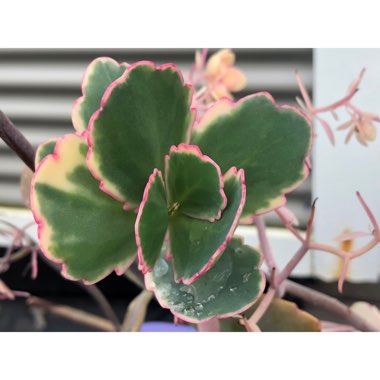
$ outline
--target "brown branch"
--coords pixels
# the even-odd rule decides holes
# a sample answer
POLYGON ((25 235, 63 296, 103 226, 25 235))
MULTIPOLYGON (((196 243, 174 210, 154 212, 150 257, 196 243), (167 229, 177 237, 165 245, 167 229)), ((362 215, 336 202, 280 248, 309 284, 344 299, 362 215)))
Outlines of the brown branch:
POLYGON ((80 282, 79 284, 86 292, 92 296, 92 297, 97 303, 103 312, 115 327, 116 331, 121 331, 121 326, 118 318, 112 307, 105 296, 104 295, 99 289, 97 286, 93 285, 84 285, 84 284, 80 282))
POLYGON ((341 318, 346 323, 354 327, 358 330, 367 332, 372 331, 378 331, 377 329, 369 324, 357 315, 351 311, 349 307, 337 299, 315 290, 296 283, 289 280, 284 281, 285 288, 285 292, 306 302, 319 307, 341 318))
POLYGON ((0 110, 0 136, 4 141, 21 159, 30 169, 34 171, 35 169, 34 161, 35 157, 35 149, 18 129, 14 125, 6 115, 0 110))
MULTIPOLYGON (((112 307, 102 292, 94 285, 86 285, 79 281, 75 281, 75 283, 91 296, 98 305, 103 312, 103 313, 113 324, 116 330, 120 331, 121 327, 120 323, 112 307)), ((44 256, 41 251, 38 251, 40 258, 48 265, 54 270, 60 274, 61 274, 61 270, 60 266, 52 262, 44 256)))
POLYGON ((112 323, 108 320, 82 310, 63 305, 55 304, 45 300, 38 297, 31 296, 27 299, 26 303, 30 306, 40 307, 45 311, 50 313, 72 321, 84 325, 89 326, 98 330, 103 331, 112 332, 116 330, 112 323))

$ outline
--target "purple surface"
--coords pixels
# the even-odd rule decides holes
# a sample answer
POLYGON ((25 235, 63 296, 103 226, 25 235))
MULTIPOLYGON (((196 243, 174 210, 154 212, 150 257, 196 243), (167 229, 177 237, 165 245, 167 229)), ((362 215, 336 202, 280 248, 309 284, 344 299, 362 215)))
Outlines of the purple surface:
POLYGON ((142 325, 140 332, 196 332, 196 330, 193 326, 185 325, 176 325, 172 323, 164 322, 147 322, 142 325))

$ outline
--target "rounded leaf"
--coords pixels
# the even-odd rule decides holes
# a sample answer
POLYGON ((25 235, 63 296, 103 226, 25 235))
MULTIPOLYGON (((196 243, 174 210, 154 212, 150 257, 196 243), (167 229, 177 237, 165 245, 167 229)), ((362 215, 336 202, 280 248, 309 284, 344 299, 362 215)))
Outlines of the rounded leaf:
POLYGON ((224 183, 220 168, 215 162, 208 157, 202 154, 198 147, 190 145, 180 144, 178 147, 172 146, 170 150, 170 154, 166 156, 165 173, 168 201, 169 207, 174 207, 176 212, 198 219, 203 219, 213 222, 221 217, 223 211, 227 203, 227 199, 223 189, 224 183))
POLYGON ((244 206, 245 198, 244 170, 237 171, 236 168, 232 168, 224 175, 224 190, 227 197, 227 205, 220 219, 213 222, 192 218, 180 213, 171 215, 169 219, 169 251, 173 259, 176 281, 189 284, 208 271, 213 263, 224 250, 231 239, 244 206))
POLYGON ((308 176, 309 172, 306 161, 311 145, 311 129, 309 120, 298 109, 288 106, 276 106, 272 97, 267 93, 259 93, 242 99, 236 103, 224 98, 216 103, 206 112, 193 134, 192 143, 198 145, 202 152, 216 161, 221 168, 222 172, 233 166, 244 169, 247 188, 247 201, 243 212, 243 216, 266 212, 284 205, 286 200, 284 195, 298 186, 308 176))
POLYGON ((92 173, 101 183, 101 189, 116 199, 127 203, 129 208, 137 207, 141 201, 143 192, 149 177, 155 168, 163 172, 165 156, 169 151, 170 147, 189 140, 190 127, 193 121, 193 113, 190 108, 192 96, 191 89, 184 84, 182 77, 175 65, 165 65, 157 68, 152 62, 139 62, 130 66, 121 78, 112 83, 105 93, 101 101, 101 107, 93 116, 90 121, 88 140, 90 148, 88 156, 88 165, 92 173))
POLYGON ((170 309, 173 314, 188 322, 195 323, 204 322, 213 318, 225 318, 243 312, 253 304, 263 292, 265 284, 265 276, 260 270, 262 256, 252 248, 244 244, 238 239, 232 239, 222 255, 210 270, 191 284, 187 285, 175 282, 171 262, 162 256, 155 265, 153 272, 146 274, 145 280, 148 290, 153 290, 159 303, 162 307, 170 309))
POLYGON ((90 119, 94 112, 98 110, 100 106, 100 102, 105 91, 113 81, 120 77, 123 74, 127 67, 126 63, 119 64, 119 63, 112 59, 107 57, 99 57, 90 63, 85 73, 82 83, 82 96, 76 100, 73 107, 72 114, 72 120, 74 128, 80 133, 86 130, 90 119))
POLYGON ((88 147, 84 138, 74 134, 69 134, 58 140, 55 147, 54 154, 48 155, 40 164, 33 178, 31 193, 31 205, 35 220, 38 224, 38 232, 40 247, 44 254, 53 261, 63 264, 62 272, 65 277, 76 280, 81 279, 88 283, 93 283, 100 280, 114 270, 120 273, 124 272, 134 259, 137 251, 134 234, 135 213, 123 210, 123 205, 105 194, 99 190, 97 181, 93 178, 86 165, 86 155, 88 147))

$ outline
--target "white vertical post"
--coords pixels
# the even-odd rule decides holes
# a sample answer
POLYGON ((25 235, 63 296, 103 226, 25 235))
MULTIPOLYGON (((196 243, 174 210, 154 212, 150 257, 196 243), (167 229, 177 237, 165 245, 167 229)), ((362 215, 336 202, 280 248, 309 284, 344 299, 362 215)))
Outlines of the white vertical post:
MULTIPOLYGON (((374 142, 370 142, 366 148, 357 142, 355 137, 346 145, 344 141, 347 131, 335 132, 336 146, 332 147, 319 124, 316 128, 317 136, 314 147, 312 179, 313 197, 318 197, 314 229, 314 241, 340 245, 333 239, 345 229, 370 231, 370 224, 354 193, 359 190, 378 220, 380 219, 380 125, 378 131, 378 139, 374 142)), ((380 49, 314 49, 314 80, 313 93, 314 103, 317 107, 329 104, 345 95, 348 86, 364 66, 367 70, 358 93, 354 98, 353 103, 363 110, 380 114, 380 49)), ((377 281, 380 267, 380 247, 378 246, 364 256, 356 259, 350 263, 347 279, 351 281, 377 281)), ((314 275, 325 280, 336 280, 340 269, 340 260, 327 253, 321 252, 313 252, 314 275)), ((330 114, 326 118, 331 126, 336 126, 349 119, 347 112, 338 112, 339 121, 335 121, 330 114)), ((354 249, 366 243, 370 238, 361 238, 354 241, 354 249)))

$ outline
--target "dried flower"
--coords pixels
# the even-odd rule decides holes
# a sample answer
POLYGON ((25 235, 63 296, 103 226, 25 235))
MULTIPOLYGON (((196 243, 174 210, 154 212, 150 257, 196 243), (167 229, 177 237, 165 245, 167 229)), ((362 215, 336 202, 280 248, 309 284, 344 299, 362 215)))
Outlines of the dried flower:
POLYGON ((208 61, 206 67, 205 75, 209 85, 211 94, 214 99, 217 100, 223 97, 232 98, 231 92, 236 92, 241 90, 246 86, 247 82, 245 75, 239 70, 233 66, 235 62, 235 54, 229 49, 222 49, 211 56, 208 61))
POLYGON ((374 121, 376 121, 377 117, 376 115, 371 113, 365 112, 356 112, 351 114, 351 118, 346 122, 337 128, 337 130, 341 130, 350 129, 346 137, 345 142, 348 143, 354 134, 359 143, 367 147, 367 141, 375 141, 377 133, 374 121))

